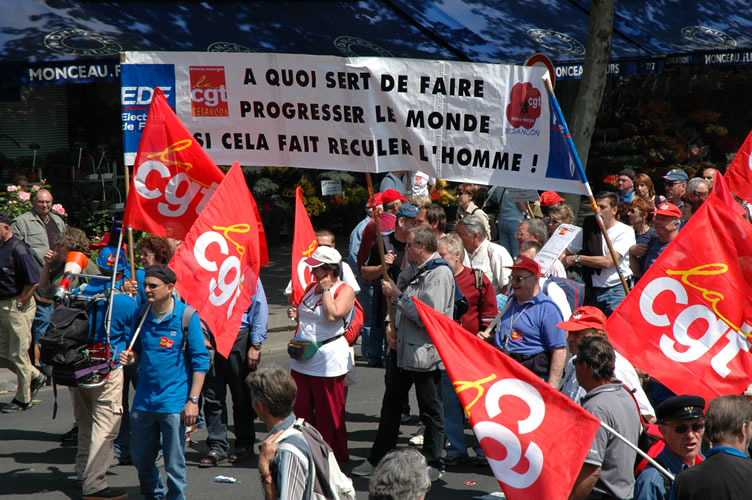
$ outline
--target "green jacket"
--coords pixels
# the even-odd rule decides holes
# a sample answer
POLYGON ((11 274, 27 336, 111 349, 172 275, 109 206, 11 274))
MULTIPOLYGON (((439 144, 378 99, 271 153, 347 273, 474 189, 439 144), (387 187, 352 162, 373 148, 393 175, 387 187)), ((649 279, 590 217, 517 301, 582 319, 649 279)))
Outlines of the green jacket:
MULTIPOLYGON (((44 223, 34 209, 29 211, 16 217, 11 224, 11 232, 27 243, 31 250, 40 267, 44 265, 44 255, 50 248, 46 229, 44 223)), ((57 213, 50 212, 49 216, 52 218, 61 234, 65 231, 65 222, 57 213)))

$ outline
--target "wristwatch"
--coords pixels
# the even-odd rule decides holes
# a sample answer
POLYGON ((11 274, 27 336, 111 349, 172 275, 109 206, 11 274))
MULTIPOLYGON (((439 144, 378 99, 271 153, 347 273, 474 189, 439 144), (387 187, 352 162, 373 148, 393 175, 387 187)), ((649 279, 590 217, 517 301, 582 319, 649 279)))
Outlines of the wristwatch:
POLYGON ((580 262, 580 256, 581 255, 577 254, 574 259, 575 264, 579 264, 580 262))
POLYGON ((21 300, 17 300, 16 305, 16 306, 18 309, 22 309, 23 307, 23 302, 21 300))
POLYGON ((195 404, 198 404, 199 402, 199 398, 197 397, 189 397, 189 401, 195 404))
POLYGON ((251 344, 251 347, 258 351, 260 351, 262 347, 262 343, 260 342, 256 343, 251 344))

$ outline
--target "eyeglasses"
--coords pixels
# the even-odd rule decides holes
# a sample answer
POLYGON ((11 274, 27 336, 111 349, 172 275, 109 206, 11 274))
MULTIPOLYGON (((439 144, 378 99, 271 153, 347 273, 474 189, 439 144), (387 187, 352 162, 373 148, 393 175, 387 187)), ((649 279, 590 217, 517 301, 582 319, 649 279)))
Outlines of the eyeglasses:
POLYGON ((672 428, 675 433, 679 434, 683 434, 687 432, 691 428, 692 432, 696 433, 702 431, 705 426, 704 421, 699 423, 689 424, 683 423, 685 424, 679 424, 672 428))
POLYGON ((528 232, 519 232, 519 231, 515 233, 515 237, 519 237, 518 238, 526 235, 530 235, 530 233, 528 232))
POLYGON ((666 181, 665 183, 664 181, 664 186, 669 187, 684 183, 682 182, 684 181, 666 181))
POLYGON ((163 285, 164 284, 148 283, 144 283, 144 287, 147 289, 153 290, 163 285))
POLYGON ((531 278, 529 277, 534 276, 534 274, 528 274, 530 275, 522 276, 513 276, 511 277, 511 281, 518 283, 520 283, 526 279, 531 278))

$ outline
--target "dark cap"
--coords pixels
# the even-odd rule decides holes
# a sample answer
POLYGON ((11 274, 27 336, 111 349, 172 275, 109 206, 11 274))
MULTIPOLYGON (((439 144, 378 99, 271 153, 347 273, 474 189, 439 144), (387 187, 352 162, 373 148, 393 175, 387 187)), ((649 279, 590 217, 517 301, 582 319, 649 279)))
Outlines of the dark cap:
POLYGON ((145 269, 145 277, 154 277, 160 280, 165 283, 169 284, 173 284, 177 282, 177 277, 173 270, 164 264, 155 264, 145 269))
POLYGON ((698 396, 690 395, 680 395, 671 397, 663 401, 655 408, 658 421, 662 423, 668 420, 679 420, 699 418, 704 416, 705 403, 704 399, 698 396))
POLYGON ((418 216, 419 210, 416 206, 406 203, 400 206, 395 217, 400 218, 414 218, 418 216))
POLYGON ((618 175, 628 176, 631 180, 635 180, 636 175, 633 169, 629 168, 625 168, 620 171, 618 175))
POLYGON ((0 223, 4 223, 9 225, 12 223, 12 219, 8 213, 4 212, 0 212, 0 223))

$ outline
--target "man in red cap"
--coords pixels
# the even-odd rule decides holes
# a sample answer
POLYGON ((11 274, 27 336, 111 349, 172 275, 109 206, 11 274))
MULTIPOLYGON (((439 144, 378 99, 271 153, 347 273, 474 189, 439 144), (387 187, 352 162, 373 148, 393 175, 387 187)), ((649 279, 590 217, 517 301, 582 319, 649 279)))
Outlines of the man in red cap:
POLYGON ((566 358, 566 334, 557 325, 563 318, 557 305, 539 290, 540 265, 532 259, 524 256, 517 258, 510 268, 512 273, 510 281, 513 294, 508 300, 509 307, 505 307, 493 340, 495 346, 545 380, 554 387, 558 388, 566 358))
MULTIPOLYGON (((575 402, 579 404, 586 391, 580 387, 576 377, 575 366, 578 350, 577 345, 582 338, 593 335, 608 338, 606 330, 606 317, 602 311, 595 307, 589 306, 581 306, 574 311, 568 321, 562 321, 556 326, 567 331, 567 343, 572 356, 566 366, 559 390, 575 402)), ((647 421, 651 422, 655 420, 655 412, 642 388, 640 380, 634 368, 628 360, 615 351, 615 362, 614 377, 625 384, 632 391, 640 409, 640 412, 647 421)))
POLYGON ((637 258, 630 259, 630 265, 634 274, 638 278, 644 274, 673 239, 678 235, 681 224, 682 211, 675 205, 668 202, 660 203, 653 213, 654 217, 653 221, 655 232, 657 236, 652 238, 647 244, 637 244, 632 246, 629 251, 630 256, 639 257, 646 256, 641 267, 637 258))
MULTIPOLYGON (((383 207, 383 213, 379 215, 379 229, 382 234, 387 234, 395 230, 396 214, 399 208, 403 203, 407 203, 407 199, 394 189, 388 189, 381 194, 381 203, 383 207)), ((357 264, 359 273, 361 268, 369 258, 373 246, 376 242, 376 229, 375 222, 371 221, 364 228, 360 246, 357 256, 357 264)))

